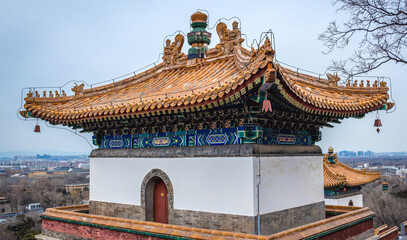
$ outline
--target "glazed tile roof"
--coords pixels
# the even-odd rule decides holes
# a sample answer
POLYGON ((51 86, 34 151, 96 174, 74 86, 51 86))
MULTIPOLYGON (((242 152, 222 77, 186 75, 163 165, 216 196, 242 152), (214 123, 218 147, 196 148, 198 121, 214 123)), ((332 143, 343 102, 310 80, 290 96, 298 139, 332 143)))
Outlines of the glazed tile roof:
POLYGON ((328 154, 324 154, 323 165, 324 187, 327 188, 338 186, 342 186, 341 185, 350 187, 359 186, 375 181, 381 177, 381 172, 369 172, 357 170, 350 167, 338 161, 336 154, 333 154, 335 163, 331 163, 328 159, 328 154))
MULTIPOLYGON (((203 110, 234 101, 253 89, 253 84, 258 84, 262 75, 266 76, 265 81, 276 84, 287 101, 297 108, 315 114, 339 117, 359 116, 365 113, 379 109, 390 109, 394 104, 388 102, 388 88, 384 82, 364 85, 355 83, 344 86, 338 86, 339 77, 330 74, 327 79, 323 79, 296 72, 281 66, 273 59, 274 53, 268 38, 258 50, 248 50, 241 46, 242 39, 235 40, 227 53, 218 47, 208 50, 206 57, 200 61, 187 60, 186 54, 177 53, 177 61, 173 63, 163 62, 146 71, 118 82, 91 89, 83 89, 84 85, 76 86, 72 89, 75 93, 74 97, 60 93, 50 94, 47 98, 45 92, 42 97, 37 93, 30 92, 25 99, 24 111, 19 112, 24 117, 35 117, 55 123, 74 123, 86 121, 103 120, 112 117, 127 117, 144 115, 187 111, 203 110)), ((179 40, 183 36, 177 36, 179 40)))
POLYGON ((191 67, 187 66, 186 58, 181 59, 179 65, 169 68, 163 63, 143 73, 117 83, 86 90, 79 96, 53 97, 27 97, 25 107, 33 116, 58 122, 90 118, 97 118, 117 115, 136 114, 170 110, 207 105, 212 103, 216 106, 218 101, 234 95, 241 89, 241 85, 247 85, 250 78, 260 71, 265 70, 269 62, 264 53, 253 62, 249 63, 250 59, 248 53, 244 54, 245 50, 237 50, 229 56, 217 57, 218 52, 214 49, 209 51, 207 60, 191 67), (241 64, 249 66, 243 69, 241 64))
MULTIPOLYGON (((305 106, 304 109, 315 112, 328 111, 334 114, 338 114, 341 116, 352 116, 352 113, 357 113, 361 114, 372 111, 375 108, 381 108, 384 104, 388 104, 387 101, 389 97, 387 93, 388 89, 387 84, 383 82, 381 83, 376 82, 370 85, 370 81, 367 87, 364 83, 353 85, 349 82, 344 86, 337 85, 338 78, 333 75, 327 79, 323 79, 300 73, 294 71, 280 66, 277 66, 285 82, 290 90, 298 100, 302 101, 305 106)), ((388 108, 393 106, 391 102, 388 108)))

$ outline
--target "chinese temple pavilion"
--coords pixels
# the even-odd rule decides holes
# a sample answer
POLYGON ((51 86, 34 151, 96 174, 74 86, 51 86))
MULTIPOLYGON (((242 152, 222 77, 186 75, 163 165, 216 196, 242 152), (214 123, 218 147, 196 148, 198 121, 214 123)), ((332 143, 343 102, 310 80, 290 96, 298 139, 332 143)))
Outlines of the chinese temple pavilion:
POLYGON ((337 153, 333 153, 333 148, 329 147, 328 154, 324 154, 323 163, 325 198, 325 203, 330 205, 353 206, 363 207, 363 197, 360 191, 363 185, 378 180, 381 176, 380 172, 368 172, 354 169, 340 162, 337 157, 337 153))
MULTIPOLYGON (((91 152, 89 212, 96 223, 99 215, 151 222, 165 228, 171 225, 199 228, 264 235, 323 220, 325 216, 324 187, 324 163, 321 150, 315 143, 320 139, 320 128, 350 117, 361 117, 368 112, 392 108, 385 82, 363 83, 349 82, 344 86, 338 84, 340 78, 335 74, 328 74, 326 79, 306 75, 281 66, 274 58, 274 50, 268 36, 263 38, 260 45, 247 49, 242 46, 243 38, 237 22, 233 22, 231 30, 223 21, 217 24, 216 31, 220 41, 214 48, 209 48, 212 36, 207 30, 207 15, 197 11, 191 17, 192 31, 185 36, 178 34, 173 41, 167 40, 163 50, 163 61, 152 68, 123 80, 102 86, 84 89, 84 84, 76 85, 72 90, 75 94, 71 97, 62 92, 39 95, 35 90, 27 94, 22 116, 36 118, 93 133, 93 143, 99 147, 91 152), (185 37, 190 46, 187 53, 182 53, 185 37)), ((53 221, 65 214, 63 210, 49 210, 44 216, 46 228, 51 229, 56 226, 53 221)), ((354 213, 352 220, 359 219, 357 225, 368 220, 368 227, 373 216, 367 209, 354 213)), ((154 231, 147 227, 140 231, 154 231)), ((335 175, 343 183, 347 182, 335 175)))

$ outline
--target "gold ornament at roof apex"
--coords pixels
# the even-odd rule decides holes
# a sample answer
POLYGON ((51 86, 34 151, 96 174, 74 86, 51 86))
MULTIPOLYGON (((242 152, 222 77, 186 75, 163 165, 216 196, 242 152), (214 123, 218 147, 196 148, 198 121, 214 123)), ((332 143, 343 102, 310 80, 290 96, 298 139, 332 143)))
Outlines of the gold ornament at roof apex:
POLYGON ((193 23, 196 22, 207 22, 207 20, 208 16, 206 14, 199 11, 195 12, 195 13, 191 15, 191 20, 193 23))
POLYGON ((331 154, 332 154, 334 150, 332 146, 331 145, 328 149, 328 153, 331 154))

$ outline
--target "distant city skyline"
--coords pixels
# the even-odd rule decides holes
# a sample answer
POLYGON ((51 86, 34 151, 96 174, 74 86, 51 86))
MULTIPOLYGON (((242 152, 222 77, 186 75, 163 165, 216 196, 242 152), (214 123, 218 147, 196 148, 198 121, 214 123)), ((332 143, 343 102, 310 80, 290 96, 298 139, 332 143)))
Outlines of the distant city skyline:
MULTIPOLYGON (((54 151, 65 152, 88 153, 97 146, 89 146, 92 134, 88 133, 82 134, 87 140, 67 131, 48 126, 40 120, 41 133, 33 133, 35 121, 19 121, 16 116, 21 100, 20 92, 23 87, 44 86, 61 86, 72 80, 84 80, 90 84, 113 78, 143 67, 155 61, 162 51, 165 37, 177 31, 189 32, 189 16, 198 9, 208 9, 210 28, 221 18, 240 17, 226 22, 230 27, 232 21, 239 20, 242 33, 248 36, 244 46, 250 45, 261 33, 270 29, 275 33, 276 59, 285 63, 325 75, 325 70, 332 59, 344 59, 352 53, 351 49, 337 50, 325 56, 323 43, 317 40, 319 34, 323 32, 331 20, 338 20, 340 24, 347 18, 346 13, 336 13, 337 6, 332 6, 329 1, 295 2, 277 2, 261 1, 251 5, 243 1, 224 2, 214 1, 199 2, 183 1, 176 4, 152 1, 145 3, 130 1, 123 1, 117 3, 94 1, 80 1, 60 2, 50 1, 32 2, 18 1, 0 1, 0 62, 2 69, 0 76, 2 87, 0 91, 0 108, 2 112, 0 127, 3 136, 0 141, 0 153, 23 150, 41 154, 54 151), (317 8, 319 14, 314 14, 317 8)), ((322 128, 322 141, 316 143, 325 153, 330 145, 336 150, 369 150, 380 152, 407 151, 405 140, 407 133, 405 122, 407 115, 407 96, 404 92, 407 87, 407 83, 404 79, 406 66, 389 63, 369 75, 389 76, 392 80, 392 96, 396 101, 396 111, 390 115, 380 110, 380 115, 383 125, 379 134, 375 130, 373 123, 376 117, 376 113, 367 114, 363 119, 344 119, 341 124, 332 124, 335 128, 322 128)), ((210 46, 214 47, 218 41, 215 29, 209 29, 214 37, 210 46)), ((64 87, 69 95, 73 93, 69 90, 75 84, 71 83, 64 87)), ((187 42, 182 49, 184 53, 189 47, 187 42)), ((353 41, 350 45, 357 49, 357 42, 353 41)))

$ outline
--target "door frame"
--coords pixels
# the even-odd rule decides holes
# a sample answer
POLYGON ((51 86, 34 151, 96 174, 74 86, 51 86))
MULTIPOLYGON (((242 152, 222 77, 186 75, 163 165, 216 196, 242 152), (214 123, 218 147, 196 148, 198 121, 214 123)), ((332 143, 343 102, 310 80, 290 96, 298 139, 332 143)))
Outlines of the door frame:
POLYGON ((171 213, 174 208, 174 192, 172 184, 168 176, 165 172, 160 169, 152 169, 144 178, 142 182, 140 197, 141 195, 141 206, 145 212, 145 221, 154 221, 154 191, 155 184, 160 180, 164 182, 167 188, 168 196, 167 200, 168 204, 168 221, 171 222, 171 213))

